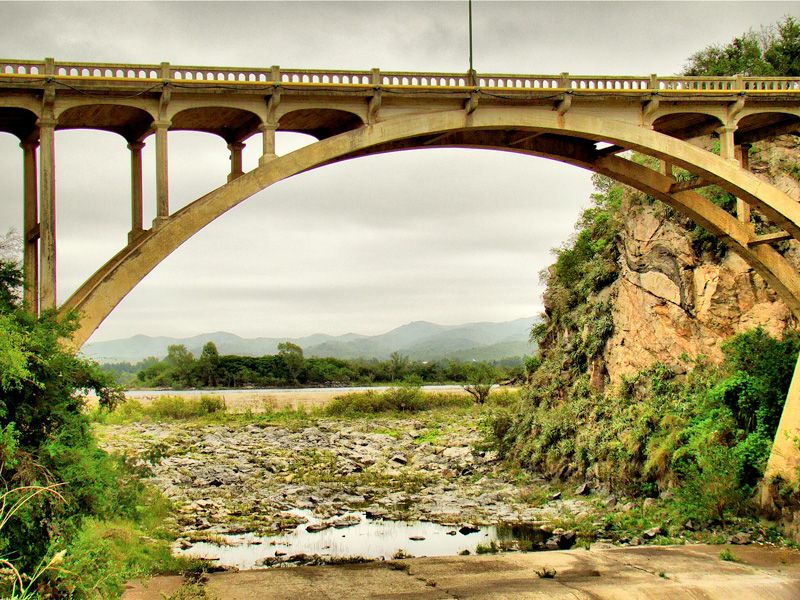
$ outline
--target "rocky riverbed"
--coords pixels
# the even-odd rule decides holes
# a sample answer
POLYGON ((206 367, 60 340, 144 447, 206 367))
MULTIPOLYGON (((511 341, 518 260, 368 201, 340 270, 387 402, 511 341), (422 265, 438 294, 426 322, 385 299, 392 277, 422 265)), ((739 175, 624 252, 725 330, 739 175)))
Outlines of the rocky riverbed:
POLYGON ((363 518, 372 520, 432 522, 459 528, 519 523, 545 530, 541 543, 555 547, 575 538, 549 526, 561 520, 579 518, 593 509, 585 498, 548 500, 545 481, 529 481, 521 487, 502 469, 495 452, 483 450, 477 422, 468 418, 457 423, 418 420, 374 419, 360 421, 312 420, 289 427, 251 423, 193 424, 182 421, 101 426, 98 433, 106 450, 128 454, 149 474, 149 481, 176 503, 180 546, 185 549, 200 541, 219 540, 239 533, 273 537, 302 527, 312 531, 353 526, 363 518))

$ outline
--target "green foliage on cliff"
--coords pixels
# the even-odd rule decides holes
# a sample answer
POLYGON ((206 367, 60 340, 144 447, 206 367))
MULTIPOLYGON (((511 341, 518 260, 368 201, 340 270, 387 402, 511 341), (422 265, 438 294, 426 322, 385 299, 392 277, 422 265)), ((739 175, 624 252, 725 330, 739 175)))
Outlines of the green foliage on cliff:
POLYGON ((731 75, 742 74, 748 76, 800 76, 800 25, 794 17, 787 16, 784 20, 756 32, 751 30, 736 38, 726 45, 716 45, 710 46, 692 55, 682 74, 691 76, 708 75, 731 75))
POLYGON ((589 389, 587 375, 577 377, 564 394, 554 394, 548 373, 536 373, 522 400, 517 419, 510 413, 499 413, 494 422, 494 434, 503 455, 514 462, 555 477, 600 480, 627 494, 648 495, 674 487, 685 500, 693 518, 707 521, 724 518, 743 505, 763 473, 800 347, 800 335, 790 335, 780 342, 758 329, 735 336, 724 345, 725 362, 719 367, 700 361, 687 365, 688 372, 680 375, 659 363, 626 379, 605 394, 589 389))
POLYGON ((619 270, 618 264, 619 252, 616 239, 621 227, 620 207, 625 190, 624 186, 597 174, 593 180, 597 191, 591 198, 592 204, 582 214, 576 227, 576 233, 570 241, 555 251, 557 261, 541 276, 547 287, 544 297, 546 319, 532 329, 532 337, 544 348, 552 348, 555 352, 545 352, 540 355, 549 363, 561 361, 561 366, 575 374, 584 372, 591 359, 599 353, 613 330, 608 299, 601 297, 601 291, 616 280, 619 270))

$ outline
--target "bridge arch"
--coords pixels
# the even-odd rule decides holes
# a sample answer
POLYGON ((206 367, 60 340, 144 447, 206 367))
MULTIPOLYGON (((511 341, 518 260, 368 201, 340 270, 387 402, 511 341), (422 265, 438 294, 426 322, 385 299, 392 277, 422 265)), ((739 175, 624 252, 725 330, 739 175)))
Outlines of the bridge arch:
POLYGON ((717 111, 708 111, 687 112, 683 110, 675 109, 673 111, 662 114, 652 122, 652 130, 680 139, 689 139, 714 133, 724 122, 724 116, 717 111))
POLYGON ((103 266, 64 303, 61 310, 77 309, 83 313, 81 328, 75 335, 75 343, 81 345, 119 302, 153 268, 200 229, 247 198, 277 182, 310 169, 363 155, 434 146, 488 148, 546 157, 607 175, 661 199, 720 237, 760 273, 785 300, 794 314, 800 316, 800 275, 769 245, 750 246, 752 232, 735 218, 693 191, 672 191, 674 179, 620 157, 599 152, 594 142, 604 141, 670 161, 756 205, 794 237, 800 237, 800 207, 793 199, 733 164, 699 148, 660 133, 617 121, 600 120, 576 114, 563 119, 552 111, 517 111, 505 108, 490 108, 468 115, 463 111, 450 111, 384 121, 372 126, 359 128, 304 147, 266 163, 189 204, 127 246, 103 266))
POLYGON ((90 129, 106 131, 119 134, 129 142, 135 142, 146 136, 151 129, 154 118, 151 113, 139 107, 124 104, 108 103, 99 103, 97 104, 83 104, 65 109, 56 115, 57 125, 57 130, 78 129, 90 129))
POLYGON ((304 108, 283 113, 278 120, 278 126, 279 130, 306 134, 321 140, 361 127, 365 124, 364 117, 359 113, 339 108, 334 109, 328 108, 304 108))
POLYGON ((38 114, 27 108, 12 106, 7 107, 0 107, 0 131, 6 132, 14 135, 22 141, 28 138, 37 128, 36 122, 38 118, 38 114))
POLYGON ((186 108, 178 111, 171 115, 169 130, 174 131, 194 131, 211 133, 223 138, 228 143, 239 142, 251 136, 262 123, 262 117, 254 111, 232 106, 222 106, 209 103, 208 106, 186 108))
POLYGON ((783 110, 758 110, 754 109, 740 116, 736 123, 737 128, 734 137, 736 144, 749 144, 764 138, 765 132, 770 136, 780 135, 797 131, 800 124, 800 114, 790 113, 783 110))

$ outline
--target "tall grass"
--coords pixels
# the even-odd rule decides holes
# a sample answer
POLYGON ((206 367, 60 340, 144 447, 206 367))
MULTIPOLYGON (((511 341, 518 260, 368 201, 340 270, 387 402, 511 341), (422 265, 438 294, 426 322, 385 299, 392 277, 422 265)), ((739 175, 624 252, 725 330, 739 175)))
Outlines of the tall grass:
MULTIPOLYGON (((0 576, 0 590, 3 594, 3 599, 14 600, 32 600, 39 597, 36 588, 37 581, 49 571, 56 568, 63 561, 65 550, 53 554, 49 559, 41 561, 32 574, 21 572, 10 560, 0 557, 0 565, 4 565, 7 571, 6 577, 0 576)), ((51 494, 64 503, 64 498, 57 490, 58 484, 46 486, 33 485, 14 488, 0 495, 0 534, 11 517, 40 494, 51 494)))
POLYGON ((415 386, 404 386, 392 388, 382 392, 371 390, 346 394, 335 397, 324 409, 324 413, 329 416, 345 417, 385 413, 412 413, 443 408, 469 408, 473 403, 471 398, 462 394, 442 393, 427 393, 415 386))
POLYGON ((223 398, 211 395, 203 395, 198 398, 188 398, 172 395, 158 396, 147 405, 133 398, 125 401, 112 412, 102 409, 98 409, 93 412, 92 416, 95 421, 105 423, 126 423, 131 421, 152 420, 178 420, 205 417, 226 414, 227 408, 223 398))

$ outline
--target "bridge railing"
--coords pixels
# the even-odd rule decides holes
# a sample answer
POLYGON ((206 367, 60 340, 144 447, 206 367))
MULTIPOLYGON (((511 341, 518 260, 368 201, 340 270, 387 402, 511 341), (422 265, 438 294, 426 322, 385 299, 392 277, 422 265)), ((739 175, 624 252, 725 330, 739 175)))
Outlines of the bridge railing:
POLYGON ((566 90, 647 91, 727 92, 750 91, 785 91, 800 90, 800 79, 787 77, 745 77, 740 75, 708 77, 666 76, 572 75, 568 73, 527 75, 390 71, 385 73, 376 68, 369 71, 338 70, 283 69, 277 66, 266 68, 246 68, 172 65, 168 63, 152 64, 127 64, 54 61, 50 59, 40 61, 0 59, 0 76, 47 78, 45 77, 114 80, 168 80, 178 82, 214 82, 220 84, 307 84, 370 87, 477 88, 513 90, 532 90, 551 89, 566 90))
POLYGON ((44 61, 3 60, 0 63, 0 75, 44 75, 44 61))

